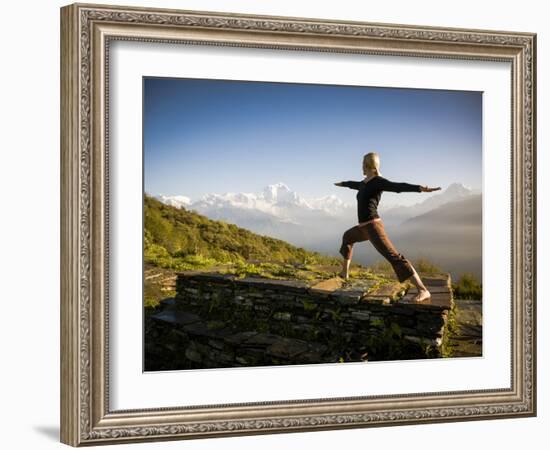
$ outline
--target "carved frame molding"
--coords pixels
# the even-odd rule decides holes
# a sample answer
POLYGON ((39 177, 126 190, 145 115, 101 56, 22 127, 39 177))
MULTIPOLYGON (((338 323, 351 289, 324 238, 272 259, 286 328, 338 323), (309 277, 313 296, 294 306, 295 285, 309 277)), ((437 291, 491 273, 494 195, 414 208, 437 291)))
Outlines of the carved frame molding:
POLYGON ((536 134, 535 126, 536 34, 526 33, 425 27, 268 16, 79 4, 61 8, 61 386, 61 441, 74 446, 158 440, 321 430, 359 427, 534 416, 536 412, 536 134), (288 401, 122 411, 110 411, 108 392, 108 266, 108 113, 107 109, 109 45, 113 40, 123 40, 316 51, 506 61, 512 65, 512 184, 510 188, 512 196, 512 353, 511 364, 512 386, 508 389, 288 401))

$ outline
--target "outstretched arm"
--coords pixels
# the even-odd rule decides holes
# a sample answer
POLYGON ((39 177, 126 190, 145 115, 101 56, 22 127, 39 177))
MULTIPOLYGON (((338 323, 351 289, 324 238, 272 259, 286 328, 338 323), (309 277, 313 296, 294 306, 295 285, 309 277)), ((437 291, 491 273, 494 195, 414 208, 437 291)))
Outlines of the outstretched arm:
POLYGON ((334 183, 336 186, 345 187, 358 190, 361 182, 351 181, 344 181, 340 182, 334 183))
POLYGON ((431 188, 427 186, 402 182, 393 182, 386 179, 382 177, 379 178, 380 186, 381 190, 400 193, 401 192, 430 192, 442 189, 439 187, 435 188, 431 188))
POLYGON ((412 184, 403 182, 394 182, 390 181, 383 177, 379 177, 380 188, 382 191, 397 192, 395 193, 406 192, 421 192, 422 186, 416 184, 412 184))

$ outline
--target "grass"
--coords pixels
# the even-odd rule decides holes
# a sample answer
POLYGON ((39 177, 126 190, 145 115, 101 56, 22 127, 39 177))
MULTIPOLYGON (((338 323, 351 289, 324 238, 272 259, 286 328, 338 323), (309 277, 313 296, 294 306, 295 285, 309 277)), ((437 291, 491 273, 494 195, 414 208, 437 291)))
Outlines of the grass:
POLYGON ((450 340, 452 337, 457 335, 459 329, 457 319, 456 320, 457 312, 457 306, 455 302, 449 312, 446 327, 446 332, 444 333, 442 345, 441 344, 442 357, 447 358, 454 356, 453 348, 449 344, 450 340))
POLYGON ((253 276, 274 279, 310 280, 312 280, 316 278, 314 273, 302 267, 288 264, 265 262, 253 263, 239 262, 220 271, 223 273, 233 274, 241 278, 253 276))
MULTIPOLYGON (((320 281, 334 277, 340 270, 340 266, 328 265, 282 263, 267 261, 244 262, 240 261, 232 264, 224 264, 209 258, 205 258, 194 256, 182 257, 179 263, 159 264, 159 259, 146 261, 146 271, 150 274, 161 274, 157 277, 147 277, 144 284, 144 308, 154 308, 159 305, 160 300, 175 295, 175 291, 167 291, 163 281, 166 277, 173 276, 179 271, 194 270, 213 270, 217 272, 235 275, 240 278, 251 277, 258 277, 272 279, 311 281, 320 281)), ((356 279, 368 280, 376 287, 394 281, 390 272, 378 272, 372 268, 354 264, 350 270, 350 281, 356 279)))
POLYGON ((443 272, 443 270, 438 266, 434 264, 427 259, 423 257, 413 260, 413 266, 416 268, 417 272, 420 272, 428 274, 434 274, 443 272))

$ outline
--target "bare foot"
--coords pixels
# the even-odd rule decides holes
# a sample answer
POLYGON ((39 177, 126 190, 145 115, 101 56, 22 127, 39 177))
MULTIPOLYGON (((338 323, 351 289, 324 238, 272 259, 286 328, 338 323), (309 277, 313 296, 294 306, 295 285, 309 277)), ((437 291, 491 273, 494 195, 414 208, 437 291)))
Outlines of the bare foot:
POLYGON ((345 279, 343 280, 347 280, 349 279, 349 275, 347 273, 341 272, 339 273, 338 274, 339 277, 345 279))
POLYGON ((421 302, 429 300, 431 297, 431 296, 430 292, 426 289, 422 290, 420 290, 413 300, 416 302, 421 302))

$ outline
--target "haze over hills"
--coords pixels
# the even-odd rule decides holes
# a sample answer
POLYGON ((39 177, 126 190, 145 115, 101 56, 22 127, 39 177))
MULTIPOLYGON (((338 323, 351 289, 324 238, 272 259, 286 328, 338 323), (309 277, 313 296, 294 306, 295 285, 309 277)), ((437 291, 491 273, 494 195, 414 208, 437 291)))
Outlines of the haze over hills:
MULTIPOLYGON (((357 223, 356 203, 346 203, 333 195, 310 199, 303 197, 282 182, 267 186, 260 193, 209 193, 194 201, 183 195, 174 196, 156 195, 157 199, 166 204, 195 211, 213 220, 222 220, 262 235, 267 235, 310 250, 338 256, 342 233, 357 223)), ((481 280, 482 194, 459 183, 453 183, 440 193, 434 194, 412 206, 395 206, 384 209, 383 193, 379 211, 391 239, 397 249, 411 259, 424 256, 448 270, 455 277, 466 271, 472 272, 481 280)), ((354 258, 358 263, 369 264, 381 259, 380 255, 369 245, 357 244, 354 250, 354 258)))
POLYGON ((449 270, 454 277, 464 272, 472 272, 482 282, 482 194, 472 194, 457 200, 445 203, 423 214, 409 218, 399 225, 395 226, 386 226, 388 233, 397 249, 408 257, 426 257, 434 263, 449 270))
POLYGON ((482 194, 477 190, 473 190, 460 183, 451 183, 446 189, 441 192, 412 205, 408 206, 396 206, 385 209, 382 201, 379 210, 383 214, 384 220, 386 225, 397 225, 412 217, 418 216, 451 202, 461 200, 477 194, 482 194))

